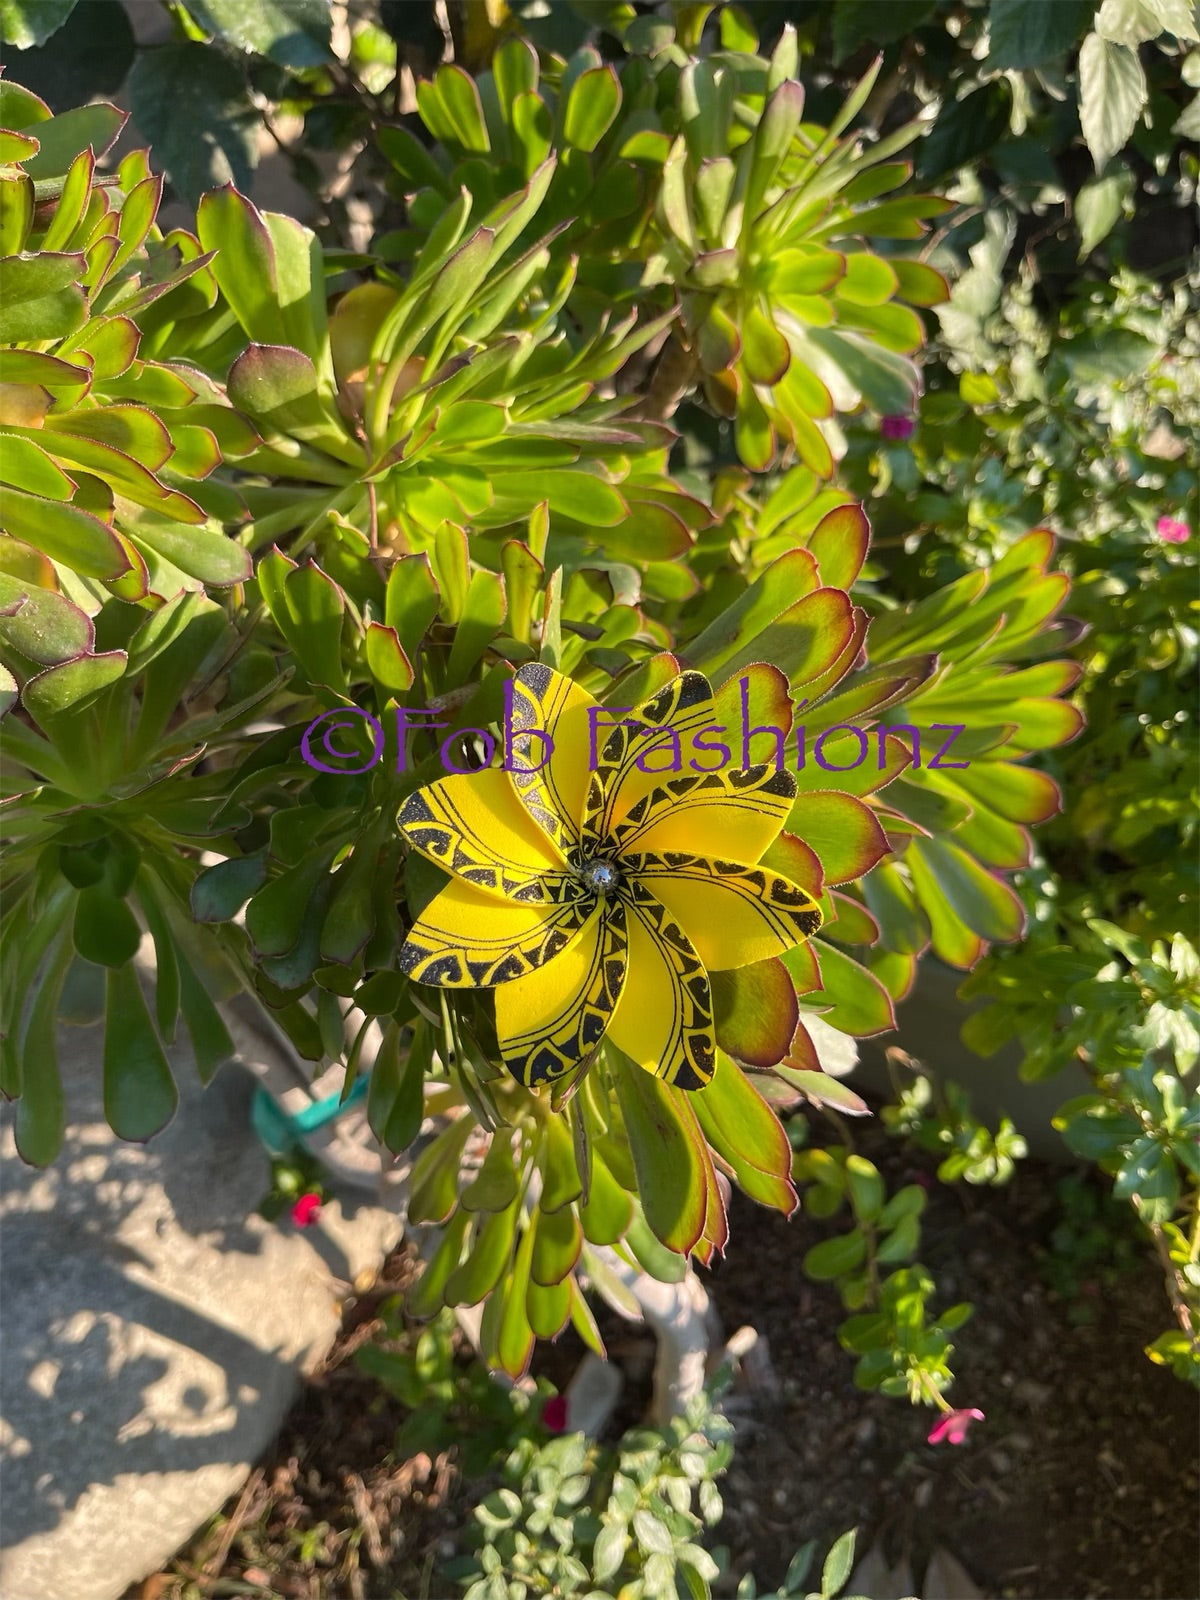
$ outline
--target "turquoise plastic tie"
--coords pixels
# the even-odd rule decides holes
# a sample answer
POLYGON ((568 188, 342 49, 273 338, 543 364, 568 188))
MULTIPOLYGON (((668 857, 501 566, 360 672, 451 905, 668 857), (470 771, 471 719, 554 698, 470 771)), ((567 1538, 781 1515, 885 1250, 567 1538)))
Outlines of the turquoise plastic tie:
POLYGON ((344 1100, 340 1093, 315 1102, 294 1116, 285 1112, 264 1088, 257 1088, 252 1104, 252 1125, 257 1135, 273 1154, 280 1155, 294 1147, 304 1145, 305 1137, 345 1113, 366 1096, 368 1085, 367 1076, 358 1077, 344 1100))

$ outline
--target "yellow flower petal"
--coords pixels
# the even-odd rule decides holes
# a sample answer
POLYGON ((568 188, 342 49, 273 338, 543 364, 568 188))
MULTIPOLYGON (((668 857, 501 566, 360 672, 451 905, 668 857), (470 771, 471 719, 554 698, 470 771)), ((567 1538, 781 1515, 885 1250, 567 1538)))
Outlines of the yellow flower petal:
MULTIPOLYGON (((591 726, 588 713, 599 704, 574 681, 537 662, 521 668, 513 683, 512 783, 528 812, 546 834, 565 849, 579 842, 590 780, 591 726), (538 736, 544 733, 553 743, 548 759, 546 739, 538 736)), ((602 742, 609 723, 601 717, 598 739, 602 742)))
POLYGON ((626 982, 607 1033, 616 1046, 645 1069, 684 1090, 699 1089, 710 1080, 715 1066, 711 994, 706 972, 694 946, 666 908, 638 884, 630 883, 624 895, 629 935, 626 982))
POLYGON ((496 994, 496 1027, 501 1056, 514 1076, 528 1087, 555 1082, 572 1070, 594 1050, 604 1036, 625 981, 627 940, 625 910, 619 901, 601 902, 570 944, 550 962, 526 976, 499 988, 496 994))
POLYGON ((749 769, 670 778, 637 802, 613 832, 621 850, 660 855, 670 851, 706 856, 720 855, 734 847, 746 861, 756 861, 778 836, 789 815, 796 788, 795 777, 768 764, 749 769))
POLYGON ((715 971, 738 967, 784 953, 811 936, 821 926, 821 914, 817 903, 806 891, 767 868, 716 858, 676 854, 668 856, 622 856, 619 869, 658 898, 688 933, 706 967, 715 971))
POLYGON ((694 757, 693 734, 718 722, 709 681, 697 671, 687 671, 676 677, 639 706, 626 714, 607 707, 599 725, 603 731, 614 718, 626 717, 598 740, 597 780, 589 792, 585 824, 600 837, 606 837, 642 798, 689 770, 686 763, 694 757), (658 771, 644 771, 639 760, 658 771), (671 771, 671 762, 678 759, 679 770, 671 771))
POLYGON ((415 923, 399 956, 399 969, 421 983, 453 988, 488 987, 511 982, 540 967, 564 950, 586 919, 593 903, 587 900, 551 905, 504 900, 455 877, 436 895, 415 923))
POLYGON ((566 859, 542 830, 535 826, 518 798, 507 773, 497 768, 443 778, 409 796, 400 809, 397 826, 410 844, 435 863, 481 889, 510 898, 550 902, 567 893, 561 881, 566 859))

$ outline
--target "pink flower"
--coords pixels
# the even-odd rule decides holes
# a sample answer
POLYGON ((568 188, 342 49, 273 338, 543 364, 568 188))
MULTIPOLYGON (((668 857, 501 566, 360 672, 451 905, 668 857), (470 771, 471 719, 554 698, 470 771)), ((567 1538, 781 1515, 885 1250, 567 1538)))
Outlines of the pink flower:
POLYGON ((560 1434, 566 1431, 568 1418, 567 1399, 561 1395, 556 1395, 549 1398, 544 1402, 541 1412, 542 1423, 551 1433, 560 1434))
POLYGON ((321 1196, 314 1192, 307 1192, 298 1198, 291 1209, 291 1220, 299 1227, 312 1227, 318 1222, 321 1208, 321 1196))
POLYGON ((963 1443, 972 1420, 985 1421, 985 1414, 977 1408, 950 1410, 943 1414, 928 1434, 927 1443, 935 1445, 945 1440, 954 1445, 963 1443))
POLYGON ((1166 542, 1177 543, 1186 542, 1190 535, 1190 529, 1186 522, 1166 516, 1159 518, 1156 527, 1157 536, 1166 542))
POLYGON ((911 437, 915 430, 915 421, 912 417, 903 415, 889 415, 882 417, 880 425, 880 432, 883 439, 890 441, 903 441, 911 437))

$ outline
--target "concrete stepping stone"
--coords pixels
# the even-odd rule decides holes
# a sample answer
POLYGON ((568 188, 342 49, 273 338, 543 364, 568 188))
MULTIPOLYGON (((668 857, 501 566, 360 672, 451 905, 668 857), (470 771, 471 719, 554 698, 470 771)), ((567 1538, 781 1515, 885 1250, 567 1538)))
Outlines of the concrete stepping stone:
POLYGON ((145 1146, 124 1145, 106 1127, 102 1113, 100 1028, 61 1030, 60 1058, 71 1126, 59 1161, 39 1173, 16 1156, 9 1106, 0 1129, 0 1337, 0 1593, 8 1600, 116 1600, 130 1583, 159 1568, 239 1487, 277 1432, 305 1373, 319 1364, 337 1335, 341 1302, 356 1279, 374 1272, 401 1233, 395 1212, 362 1193, 323 1205, 317 1226, 303 1230, 254 1215, 270 1185, 269 1161, 250 1124, 256 1078, 233 1062, 203 1091, 184 1046, 174 1053, 182 1104, 172 1124, 145 1146))

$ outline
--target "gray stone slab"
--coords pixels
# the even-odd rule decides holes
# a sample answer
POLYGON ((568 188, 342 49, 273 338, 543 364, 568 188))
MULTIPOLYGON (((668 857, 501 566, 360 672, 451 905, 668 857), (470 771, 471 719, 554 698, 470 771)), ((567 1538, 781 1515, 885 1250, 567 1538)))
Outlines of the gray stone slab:
POLYGON ((297 1390, 300 1374, 320 1362, 338 1331, 341 1301, 356 1278, 375 1270, 401 1231, 393 1213, 360 1200, 327 1203, 314 1229, 267 1223, 253 1213, 269 1188, 269 1161, 249 1127, 254 1078, 233 1063, 204 1092, 184 1051, 178 1051, 181 1106, 172 1124, 144 1147, 117 1142, 102 1120, 100 1029, 63 1029, 60 1050, 71 1128, 59 1162, 39 1173, 15 1156, 10 1108, 0 1135, 0 1460, 0 1594, 7 1600, 117 1600, 129 1583, 156 1569, 240 1486, 254 1461, 271 1442, 297 1390))

